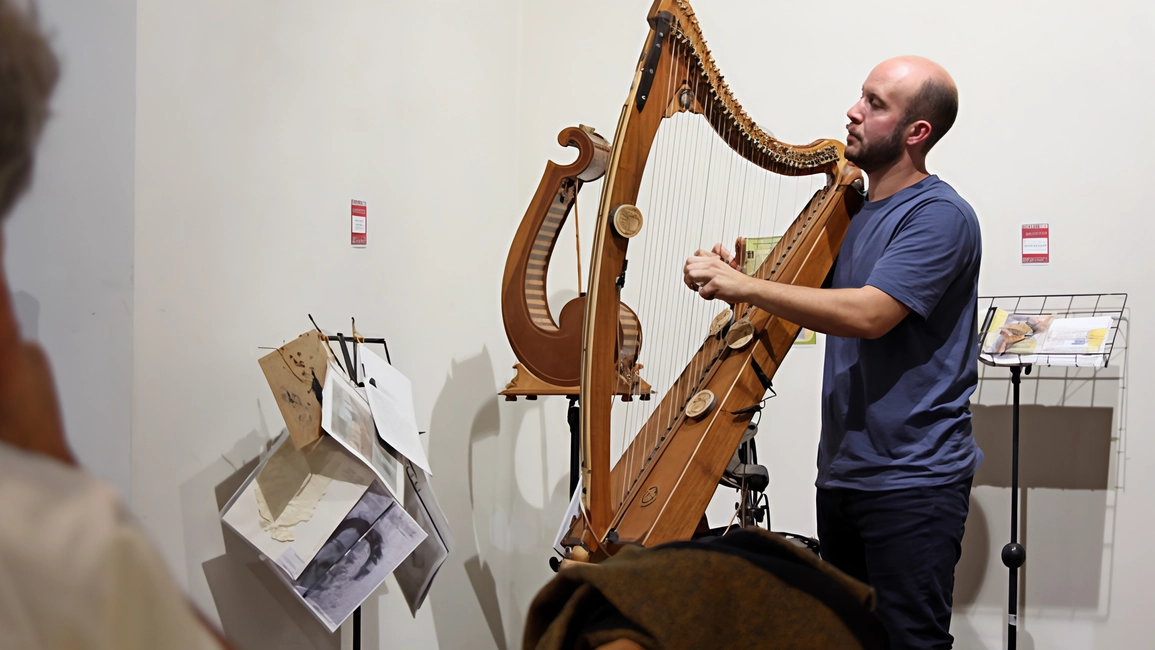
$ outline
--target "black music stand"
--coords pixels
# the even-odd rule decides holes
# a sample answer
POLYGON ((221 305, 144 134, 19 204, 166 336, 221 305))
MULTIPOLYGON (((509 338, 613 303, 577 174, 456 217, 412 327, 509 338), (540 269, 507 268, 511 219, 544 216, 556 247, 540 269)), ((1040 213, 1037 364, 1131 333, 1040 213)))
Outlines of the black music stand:
POLYGON ((1021 375, 1030 374, 1032 365, 1103 368, 1108 365, 1128 297, 1126 293, 1106 293, 1101 294, 1065 294, 979 297, 980 305, 986 304, 986 313, 979 335, 979 360, 989 366, 1009 368, 1011 374, 1012 396, 1012 466, 1010 540, 1002 549, 1001 558, 1009 573, 1007 630, 1008 650, 1017 650, 1019 570, 1026 561, 1026 548, 1018 543, 1019 501, 1018 471, 1019 467, 1019 416, 1021 375), (1095 353, 1050 353, 1023 355, 984 353, 983 349, 996 314, 1000 310, 1012 314, 1028 316, 1052 315, 1056 318, 1110 317, 1110 325, 1100 348, 1095 353))
MULTIPOLYGON (((386 340, 382 338, 365 338, 357 336, 346 337, 343 333, 339 332, 335 335, 324 335, 310 314, 309 319, 327 341, 338 341, 344 358, 346 372, 354 383, 363 388, 365 383, 359 381, 357 373, 357 344, 379 344, 383 346, 387 361, 391 366, 391 359, 386 340), (352 358, 350 355, 347 342, 353 341, 352 358)), ((361 650, 361 607, 357 606, 353 614, 353 633, 352 646, 353 650, 361 650)))

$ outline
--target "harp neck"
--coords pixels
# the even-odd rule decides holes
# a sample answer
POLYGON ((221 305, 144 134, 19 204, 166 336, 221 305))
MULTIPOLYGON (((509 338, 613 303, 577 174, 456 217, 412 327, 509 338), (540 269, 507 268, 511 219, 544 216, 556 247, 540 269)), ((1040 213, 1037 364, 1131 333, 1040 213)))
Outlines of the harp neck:
POLYGON ((676 59, 670 69, 680 77, 666 89, 666 97, 655 97, 654 93, 638 92, 633 101, 640 112, 651 99, 666 100, 667 114, 687 110, 703 114, 719 136, 742 157, 774 173, 793 176, 823 173, 837 179, 839 167, 845 162, 842 156, 844 145, 836 140, 823 139, 804 145, 795 145, 782 142, 758 126, 733 95, 707 46, 698 21, 690 5, 682 0, 656 0, 649 15, 651 27, 649 52, 643 54, 638 80, 642 89, 652 85, 647 81, 656 74, 658 66, 646 64, 663 55, 676 59), (655 48, 657 33, 666 32, 664 40, 655 48))

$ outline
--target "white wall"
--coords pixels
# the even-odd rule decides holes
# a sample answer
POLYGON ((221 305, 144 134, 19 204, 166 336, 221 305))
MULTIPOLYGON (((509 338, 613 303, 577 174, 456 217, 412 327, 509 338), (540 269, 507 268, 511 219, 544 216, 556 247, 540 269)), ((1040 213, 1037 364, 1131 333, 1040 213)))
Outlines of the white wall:
MULTIPOLYGON (((327 328, 347 330, 352 315, 363 333, 388 336, 395 364, 414 381, 419 423, 427 431, 436 488, 459 542, 421 614, 411 621, 393 582, 366 608, 367 647, 516 648, 529 602, 548 576, 549 545, 565 503, 568 442, 561 398, 508 404, 496 398, 513 361, 500 323, 499 286, 507 246, 548 158, 571 159, 554 144, 558 130, 581 121, 611 135, 645 32, 647 2, 523 3, 250 3, 212 2, 151 2, 138 7, 132 503, 199 604, 217 617, 240 647, 333 647, 303 612, 292 607, 219 526, 215 510, 251 465, 261 445, 282 428, 257 366, 258 346, 276 345, 308 328, 308 312, 327 328), (356 251, 347 244, 348 203, 355 197, 369 202, 370 246, 356 251)), ((1132 323, 1140 331, 1152 316, 1141 192, 1153 133, 1143 111, 1152 93, 1151 8, 1135 1, 1092 10, 1079 4, 975 2, 942 7, 910 2, 826 3, 699 2, 698 15, 725 77, 752 116, 788 142, 842 135, 846 110, 873 63, 895 54, 915 52, 941 61, 959 81, 961 118, 929 163, 977 207, 986 237, 982 293, 1130 291, 1132 323), (1024 270, 1017 263, 1018 225, 1032 220, 1052 223, 1055 263, 1024 270)), ((1103 590, 1090 606, 1048 607, 1033 586, 1050 584, 1032 572, 1092 560, 1060 550, 1054 562, 1029 562, 1025 630, 1038 648, 1134 648, 1146 638, 1145 588, 1155 569, 1142 541, 1149 536, 1155 450, 1142 432, 1152 407, 1141 399, 1129 402, 1123 487, 1092 496, 1060 493, 1038 497, 1053 512, 1111 510, 1101 529, 1110 561, 1097 558, 1103 590)), ((811 533, 820 350, 793 353, 776 383, 783 395, 764 416, 762 452, 772 471, 774 527, 811 533)), ((996 565, 955 614, 960 648, 1000 647, 1003 573, 996 565)), ((975 495, 987 519, 988 566, 997 561, 1006 491, 984 486, 975 495)), ((1139 337, 1128 349, 1128 394, 1151 392, 1152 351, 1139 337)), ((1028 516, 1030 558, 1046 558, 1049 540, 1067 535, 1062 518, 1028 516)), ((577 286, 566 247, 560 247, 552 279, 559 301, 577 286)), ((581 195, 587 241, 598 192, 592 186, 581 195)))
POLYGON ((131 388, 133 344, 133 230, 135 78, 135 0, 102 0, 80 3, 63 0, 40 0, 41 19, 61 63, 61 78, 53 99, 53 114, 40 147, 34 186, 6 225, 6 261, 15 304, 24 336, 40 341, 52 360, 70 442, 82 463, 97 475, 114 483, 126 498, 130 494, 131 388))
MULTIPOLYGON (((375 636, 407 635, 422 642, 380 641, 381 647, 496 647, 489 628, 499 630, 500 645, 519 634, 504 595, 512 561, 506 545, 512 426, 494 397, 506 353, 498 308, 500 271, 519 198, 507 177, 515 167, 512 140, 516 135, 517 4, 507 3, 310 3, 236 2, 142 2, 139 11, 136 339, 134 506, 200 605, 214 614, 241 648, 331 646, 305 612, 285 605, 280 588, 246 567, 243 553, 230 553, 215 512, 261 447, 283 424, 256 362, 263 346, 276 346, 309 328, 309 312, 325 327, 348 332, 352 316, 363 334, 388 336, 394 363, 414 381, 420 426, 429 431, 435 486, 461 544, 438 578, 437 594, 414 622, 393 584, 366 608, 366 644, 376 648, 375 636), (349 247, 349 201, 368 201, 370 246, 362 250, 349 247)), ((530 554, 541 540, 519 541, 530 554)))

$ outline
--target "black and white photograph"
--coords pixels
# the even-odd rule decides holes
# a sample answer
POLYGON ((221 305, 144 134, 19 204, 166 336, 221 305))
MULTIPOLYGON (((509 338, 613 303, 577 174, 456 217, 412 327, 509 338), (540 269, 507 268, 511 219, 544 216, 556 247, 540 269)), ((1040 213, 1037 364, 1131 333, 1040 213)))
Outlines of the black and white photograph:
POLYGON ((393 498, 389 496, 379 483, 375 483, 337 528, 298 580, 293 582, 293 588, 309 608, 331 631, 337 628, 425 538, 426 534, 393 498))

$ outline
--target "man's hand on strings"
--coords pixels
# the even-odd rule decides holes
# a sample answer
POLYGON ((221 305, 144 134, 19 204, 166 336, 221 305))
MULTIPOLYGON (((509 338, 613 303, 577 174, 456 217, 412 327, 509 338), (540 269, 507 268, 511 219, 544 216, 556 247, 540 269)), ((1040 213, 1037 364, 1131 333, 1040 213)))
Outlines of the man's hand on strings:
MULTIPOLYGON (((736 256, 730 253, 722 244, 719 243, 714 245, 710 252, 718 257, 732 268, 736 270, 740 270, 740 263, 736 256)), ((739 245, 740 239, 735 244, 737 249, 739 245)))
POLYGON ((719 299, 732 304, 740 301, 741 289, 751 279, 738 269, 738 262, 730 252, 720 244, 716 244, 710 251, 699 249, 686 262, 684 269, 684 281, 689 288, 698 292, 703 299, 719 299))

